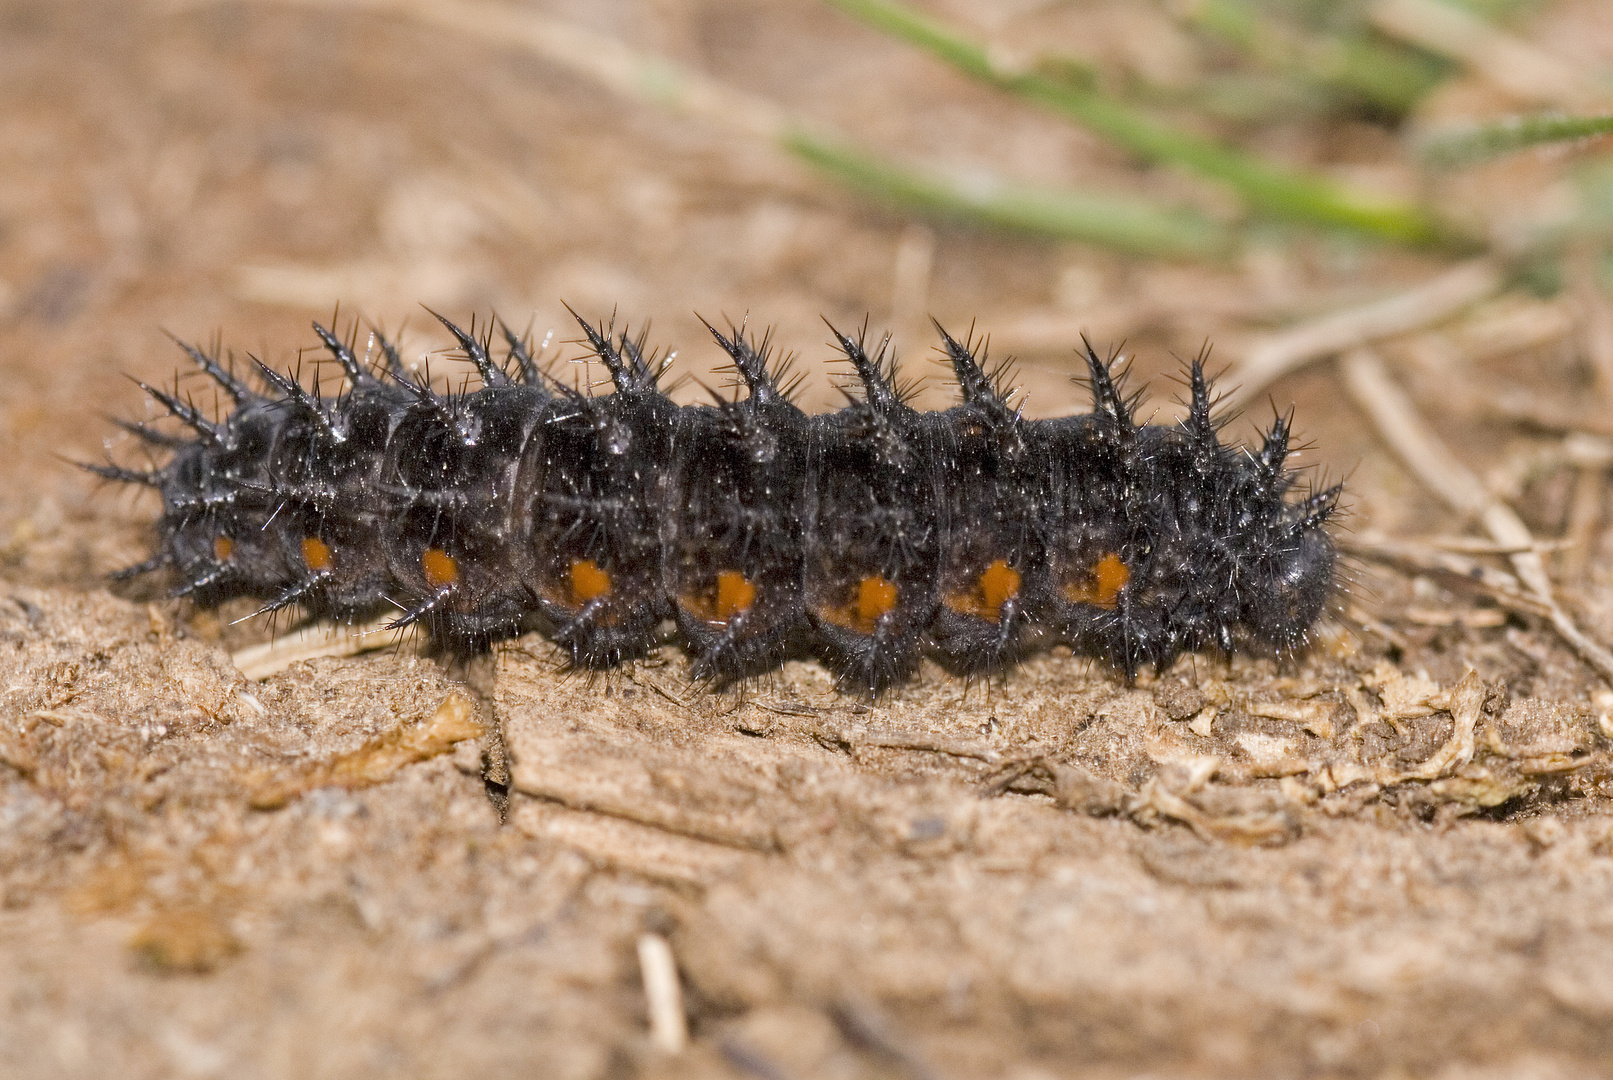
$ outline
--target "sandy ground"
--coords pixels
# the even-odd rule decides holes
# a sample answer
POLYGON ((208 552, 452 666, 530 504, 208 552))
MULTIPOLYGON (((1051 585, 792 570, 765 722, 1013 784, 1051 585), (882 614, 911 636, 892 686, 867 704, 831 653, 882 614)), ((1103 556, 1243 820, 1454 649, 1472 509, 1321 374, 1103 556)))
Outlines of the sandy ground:
MULTIPOLYGON (((648 320, 693 374, 718 363, 692 312, 765 320, 810 363, 828 356, 820 317, 892 327, 915 365, 929 352, 924 316, 979 326, 1018 356, 1033 415, 1082 409, 1070 348, 1077 327, 1136 351, 1139 375, 1169 374, 1209 336, 1233 355, 1265 330, 1427 279, 1441 261, 1328 240, 1277 245, 1223 266, 1148 263, 1021 237, 910 222, 722 129, 628 102, 514 51, 379 15, 264 4, 10 3, 0 11, 0 447, 0 1066, 14 1077, 702 1076, 813 1077, 1585 1076, 1613 1071, 1613 696, 1543 622, 1441 581, 1357 562, 1315 649, 1297 665, 1198 658, 1132 686, 1063 654, 1035 659, 998 686, 968 688, 936 671, 875 707, 835 696, 821 668, 795 664, 737 696, 690 692, 679 656, 593 681, 564 675, 544 642, 525 638, 498 655, 493 704, 506 723, 516 791, 501 825, 479 778, 479 715, 442 666, 405 648, 304 662, 250 682, 230 659, 272 633, 105 580, 143 555, 154 506, 62 463, 133 453, 102 415, 142 416, 139 391, 119 375, 170 380, 179 358, 163 329, 292 365, 313 317, 412 325, 416 349, 442 348, 416 304, 564 330, 563 307, 648 320), (691 1041, 675 1055, 652 1040, 639 951, 646 936, 671 944, 691 1041)), ((909 157, 1201 201, 1196 188, 963 80, 812 3, 616 1, 535 5, 909 157)), ((1474 404, 1520 390, 1556 409, 1583 406, 1586 380, 1567 302, 1516 291, 1442 333, 1389 348, 1397 375, 1459 456, 1508 494, 1540 537, 1571 528, 1576 474, 1541 462, 1551 442, 1474 404)), ((1296 403, 1309 466, 1348 479, 1351 529, 1403 537, 1464 529, 1394 461, 1324 364, 1279 382, 1272 401, 1296 403)), ((1178 31, 1152 8, 1054 5, 1046 17, 1120 66, 1156 62, 1178 31)), ((1296 124, 1267 137, 1289 159, 1400 185, 1394 150, 1364 126, 1296 124)), ((1565 598, 1590 634, 1613 639, 1613 559, 1595 504, 1581 553, 1550 556, 1565 598)), ((1532 181, 1531 165, 1496 169, 1451 192, 1453 203, 1532 181)), ((1566 41, 1579 12, 1567 7, 1541 33, 1566 41)), ((828 407, 834 386, 820 373, 806 401, 828 407)), ((1174 388, 1157 383, 1158 419, 1174 415, 1174 388)))

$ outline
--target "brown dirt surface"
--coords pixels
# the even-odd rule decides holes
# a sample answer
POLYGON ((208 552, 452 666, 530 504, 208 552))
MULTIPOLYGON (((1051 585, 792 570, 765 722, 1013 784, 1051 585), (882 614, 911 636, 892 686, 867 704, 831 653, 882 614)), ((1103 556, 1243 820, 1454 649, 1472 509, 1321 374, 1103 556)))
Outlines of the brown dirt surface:
MULTIPOLYGON (((1263 331, 1428 279, 1440 258, 1303 238, 1221 265, 1155 263, 960 226, 916 224, 728 131, 624 99, 511 49, 336 4, 0 0, 0 444, 0 1076, 14 1077, 1008 1077, 1236 1076, 1563 1077, 1613 1073, 1613 695, 1544 622, 1445 579, 1357 563, 1313 650, 1294 664, 1198 657, 1133 684, 1055 651, 992 686, 967 687, 935 670, 876 706, 838 696, 819 667, 796 663, 738 694, 695 693, 678 655, 593 680, 566 674, 544 641, 523 638, 498 654, 492 692, 513 763, 508 820, 501 824, 480 778, 483 732, 467 686, 406 646, 304 661, 250 682, 230 658, 273 630, 167 601, 155 586, 108 587, 107 573, 144 557, 155 506, 63 464, 133 453, 103 416, 141 416, 137 379, 171 381, 179 357, 162 329, 290 365, 336 303, 440 349, 417 305, 567 330, 563 307, 649 319, 695 374, 718 365, 692 312, 765 320, 810 363, 829 356, 820 318, 892 327, 913 363, 930 348, 924 314, 994 332, 995 347, 1018 354, 1033 415, 1084 409, 1066 327, 1129 343, 1141 377, 1170 374, 1210 336, 1233 355, 1263 331), (671 943, 690 1031, 675 1055, 652 1041, 638 949, 646 933, 671 943)), ((748 0, 613 0, 529 5, 686 65, 903 156, 1210 203, 1195 186, 943 69, 822 6, 748 0)), ((1515 291, 1451 327, 1385 347, 1437 433, 1548 538, 1567 528, 1575 474, 1542 462, 1552 442, 1489 406, 1527 391, 1540 408, 1578 409, 1588 391, 1565 300, 1515 291)), ((1295 403, 1308 466, 1349 480, 1350 528, 1396 536, 1452 535, 1468 527, 1417 487, 1321 364, 1279 382, 1272 400, 1295 403)), ((1181 42, 1163 6, 999 4, 994 26, 1062 34, 1107 64, 1153 71, 1181 42)), ((1404 185, 1397 152, 1363 125, 1294 123, 1265 138, 1287 160, 1404 185)), ((1585 557, 1551 556, 1567 604, 1592 637, 1613 640, 1613 542, 1599 517, 1585 557)), ((1613 30, 1586 4, 1552 8, 1541 37, 1613 57, 1613 30)), ((1450 198, 1484 206, 1484 184, 1537 183, 1516 171, 1473 178, 1450 198)), ((1174 388, 1156 379, 1157 421, 1175 416, 1174 388)), ((807 404, 831 407, 833 383, 818 372, 807 404)), ((1264 403, 1228 430, 1244 439, 1269 415, 1264 403)))

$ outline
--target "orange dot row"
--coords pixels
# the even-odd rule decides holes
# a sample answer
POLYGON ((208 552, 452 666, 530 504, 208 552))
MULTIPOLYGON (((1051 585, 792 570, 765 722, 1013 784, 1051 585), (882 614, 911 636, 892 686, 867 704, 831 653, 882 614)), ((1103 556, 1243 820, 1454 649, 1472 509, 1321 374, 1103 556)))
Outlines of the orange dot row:
MULTIPOLYGON (((983 571, 968 590, 943 596, 943 603, 952 611, 993 621, 1000 619, 1002 606, 1017 596, 1022 584, 1021 573, 998 558, 983 571)), ((859 582, 854 600, 847 606, 818 612, 827 621, 864 634, 873 633, 879 621, 897 607, 900 587, 881 576, 867 576, 859 582)), ((679 598, 686 610, 720 626, 753 607, 757 598, 757 586, 737 570, 719 571, 712 595, 679 598)), ((1113 610, 1131 572, 1118 554, 1110 552, 1094 563, 1087 579, 1064 586, 1063 593, 1071 601, 1113 610)), ((579 606, 609 595, 613 585, 610 573, 591 559, 572 559, 568 570, 570 601, 579 606)), ((448 589, 460 579, 458 561, 443 549, 432 547, 421 552, 421 567, 426 583, 435 589, 448 589)), ((334 551, 328 543, 310 535, 301 540, 301 553, 309 571, 326 572, 334 566, 334 551)), ((234 541, 221 534, 212 543, 217 561, 227 563, 234 551, 234 541)))

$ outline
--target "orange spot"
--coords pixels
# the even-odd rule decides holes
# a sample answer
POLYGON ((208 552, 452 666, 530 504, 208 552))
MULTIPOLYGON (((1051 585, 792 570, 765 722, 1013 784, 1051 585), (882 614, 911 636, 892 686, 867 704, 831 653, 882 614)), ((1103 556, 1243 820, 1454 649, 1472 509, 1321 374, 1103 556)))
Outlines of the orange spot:
POLYGON ((895 584, 879 576, 870 576, 862 579, 858 587, 856 610, 859 622, 869 626, 870 632, 879 619, 896 607, 899 590, 895 584))
POLYGON ((213 543, 213 548, 216 560, 221 563, 228 561, 232 554, 234 545, 233 540, 226 536, 221 535, 216 537, 213 543))
POLYGON ((995 561, 983 572, 978 580, 978 588, 987 607, 995 611, 1018 594, 1021 582, 1021 575, 1001 559, 995 561))
POLYGON ((610 574, 593 561, 588 559, 573 559, 570 563, 570 588, 573 604, 582 605, 611 592, 612 584, 610 574))
POLYGON ((426 582, 433 588, 442 589, 453 585, 457 580, 459 572, 456 560, 445 551, 438 548, 426 548, 422 554, 421 563, 426 582))
POLYGON ((1021 574, 999 558, 991 563, 979 576, 970 592, 947 595, 943 600, 947 607, 961 614, 971 615, 994 622, 999 620, 1003 604, 1018 595, 1021 583, 1021 574))
POLYGON ((315 537, 309 536, 301 539, 301 551, 305 564, 309 570, 316 572, 326 571, 332 568, 333 562, 333 554, 331 548, 323 541, 315 537))
POLYGON ((726 624, 735 616, 747 610, 754 604, 757 594, 756 586, 739 571, 727 570, 718 572, 714 586, 696 594, 680 596, 680 607, 709 623, 720 626, 726 624))
POLYGON ((715 612, 720 621, 726 622, 736 615, 749 609, 755 601, 757 593, 756 586, 738 571, 726 570, 718 573, 715 612))
POLYGON ((1093 565, 1088 579, 1065 585, 1063 590, 1067 598, 1074 603, 1085 603, 1111 610, 1117 606, 1119 594, 1130 579, 1130 570, 1117 554, 1112 552, 1106 554, 1093 565))
POLYGON ((875 633, 879 619, 896 607, 900 587, 882 577, 875 575, 861 578, 850 603, 843 606, 834 606, 814 609, 815 614, 826 622, 865 635, 875 633))

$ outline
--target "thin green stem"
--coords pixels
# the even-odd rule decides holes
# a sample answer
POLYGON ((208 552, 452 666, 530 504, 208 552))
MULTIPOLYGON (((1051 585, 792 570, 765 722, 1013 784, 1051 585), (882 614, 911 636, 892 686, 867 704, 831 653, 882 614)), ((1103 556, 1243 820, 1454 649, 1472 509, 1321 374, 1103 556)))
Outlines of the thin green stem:
POLYGON ((1475 163, 1537 145, 1583 139, 1613 134, 1613 115, 1589 117, 1544 114, 1508 118, 1454 131, 1442 132, 1428 138, 1419 149, 1425 159, 1437 165, 1456 166, 1475 163))
POLYGON ((937 216, 986 222, 1000 227, 1154 256, 1203 258, 1225 255, 1234 243, 1224 227, 1192 211, 1169 211, 1150 201, 1129 197, 1053 190, 1009 183, 994 176, 966 177, 900 165, 833 136, 794 127, 781 134, 780 144, 798 157, 849 184, 881 198, 937 216))
POLYGON ((1238 48, 1271 69, 1307 83, 1351 91, 1384 108, 1403 113, 1441 80, 1441 62, 1395 43, 1376 40, 1354 28, 1323 36, 1304 31, 1294 20, 1276 19, 1247 0, 1195 0, 1182 8, 1182 17, 1198 28, 1238 48))
POLYGON ((1214 141, 1169 126, 1097 90, 1053 79, 1035 71, 1007 70, 992 60, 988 50, 895 0, 827 0, 838 7, 886 33, 924 49, 967 74, 1067 116, 1147 159, 1177 165, 1228 185, 1256 210, 1293 220, 1352 229, 1399 242, 1425 244, 1446 238, 1435 219, 1413 204, 1359 192, 1324 177, 1275 165, 1214 141))

